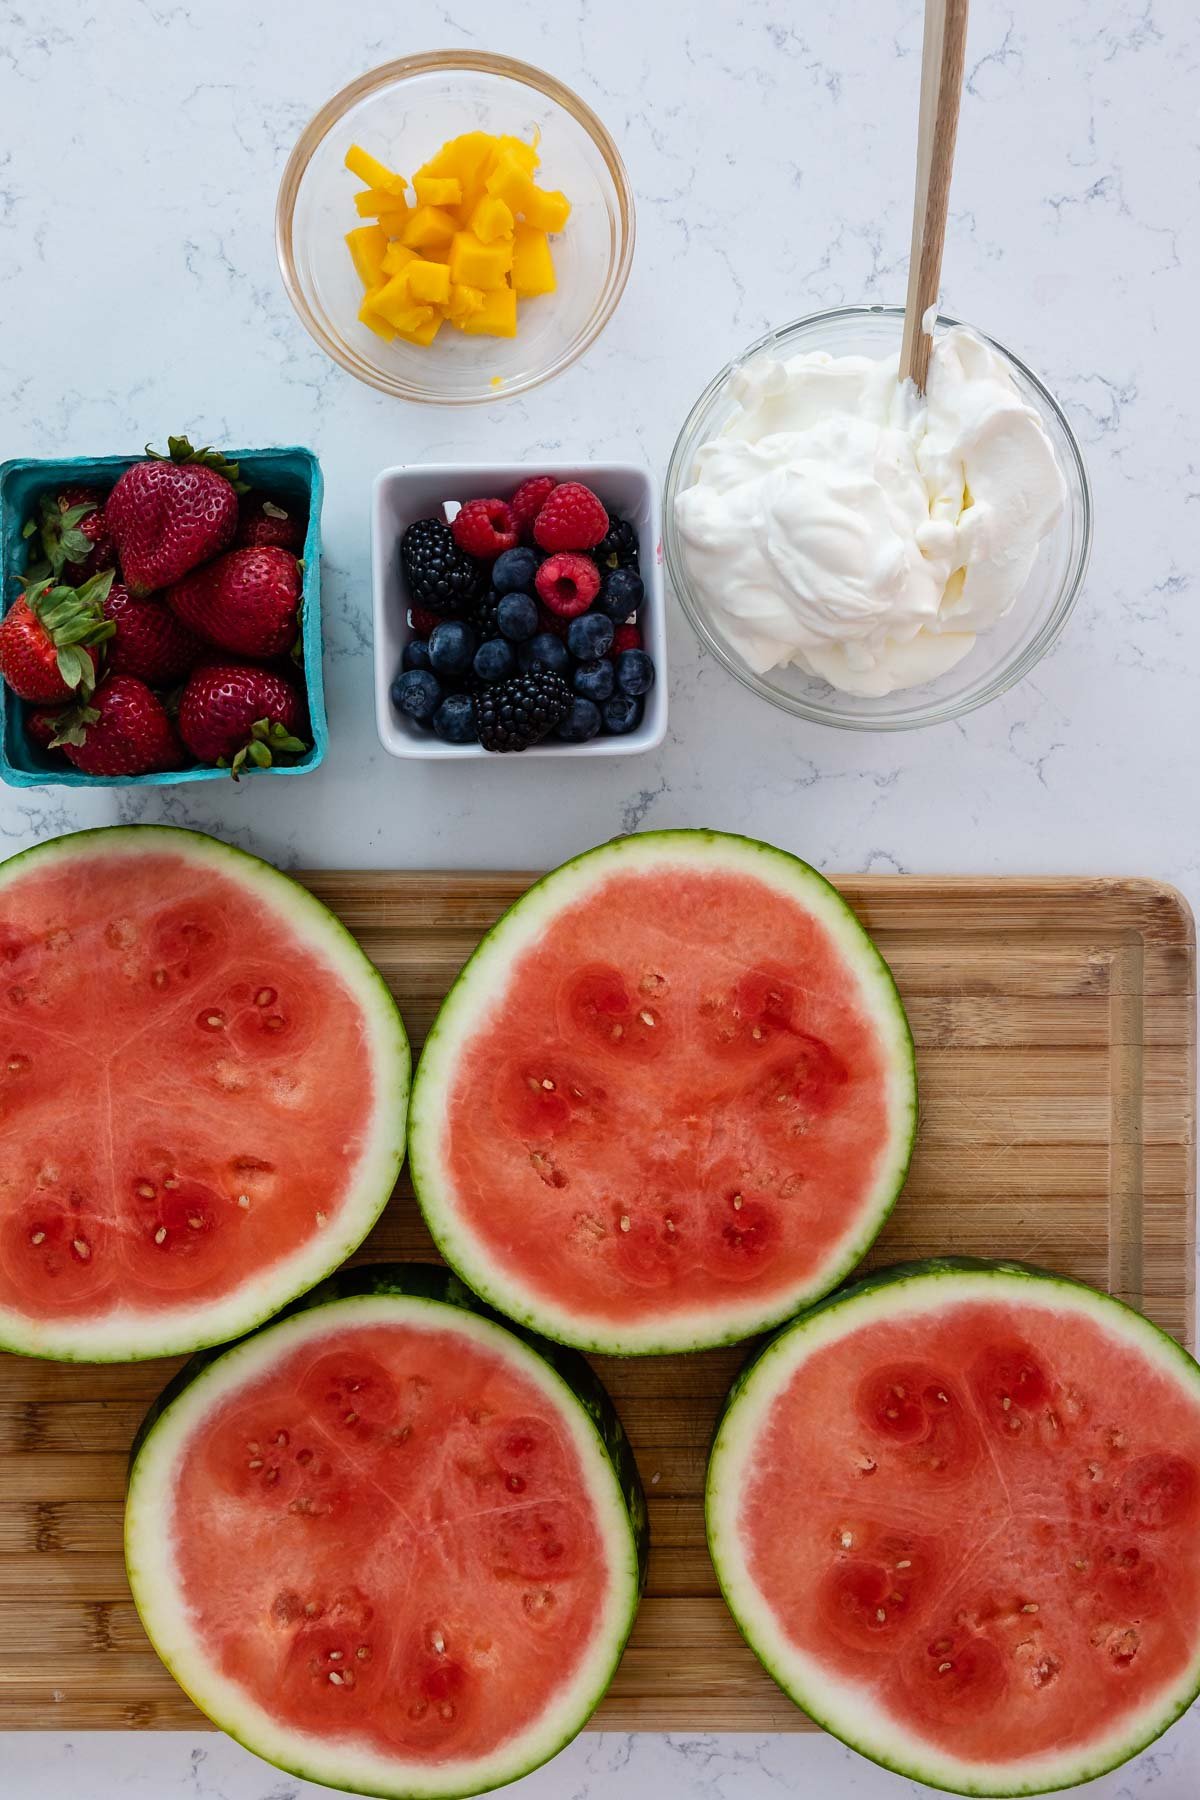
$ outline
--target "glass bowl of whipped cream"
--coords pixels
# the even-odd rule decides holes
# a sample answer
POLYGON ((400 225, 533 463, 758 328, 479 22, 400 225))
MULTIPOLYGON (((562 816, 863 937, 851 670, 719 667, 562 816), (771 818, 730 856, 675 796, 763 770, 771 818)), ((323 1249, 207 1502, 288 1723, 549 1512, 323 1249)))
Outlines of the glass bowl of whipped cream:
POLYGON ((1059 636, 1084 582, 1092 536, 1092 500, 1080 448, 1062 409, 1042 381, 1004 346, 948 317, 937 316, 925 395, 897 379, 903 308, 857 305, 811 315, 760 338, 712 380, 692 409, 672 453, 665 491, 664 548, 670 583, 703 644, 748 688, 797 716, 844 729, 902 730, 947 721, 993 699, 1027 674, 1059 636))

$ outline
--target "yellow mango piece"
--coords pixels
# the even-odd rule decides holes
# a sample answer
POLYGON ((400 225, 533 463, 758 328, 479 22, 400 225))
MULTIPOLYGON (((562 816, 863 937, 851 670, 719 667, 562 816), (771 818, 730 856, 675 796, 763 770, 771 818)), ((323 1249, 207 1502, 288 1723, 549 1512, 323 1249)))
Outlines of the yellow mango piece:
POLYGON ((429 308, 412 297, 408 285, 408 273, 407 269, 388 280, 374 295, 370 309, 400 332, 416 330, 427 321, 429 308))
POLYGON ((464 193, 472 185, 481 182, 484 166, 493 154, 495 141, 489 134, 481 131, 472 131, 447 141, 438 152, 417 170, 417 177, 448 177, 457 179, 464 193))
POLYGON ((477 203, 470 217, 470 228, 482 242, 489 243, 498 238, 511 236, 514 226, 513 214, 505 202, 493 196, 485 194, 477 203))
POLYGON ((385 341, 391 341, 397 334, 394 327, 374 311, 374 301, 383 292, 383 283, 368 288, 358 312, 358 317, 368 328, 385 341))
POLYGON ((441 207, 460 205, 463 197, 461 180, 454 176, 427 176, 419 174, 414 177, 413 186, 417 203, 441 207))
POLYGON ((356 270, 365 288, 369 288, 379 282, 383 270, 384 256, 388 246, 387 234, 376 225, 363 225, 345 234, 345 241, 349 249, 356 270))
POLYGON ((394 239, 401 236, 413 214, 412 210, 399 204, 393 200, 392 210, 379 214, 378 222, 388 236, 394 239))
POLYGON ((496 140, 497 156, 509 155, 528 175, 532 176, 538 165, 537 142, 530 144, 519 138, 508 135, 500 135, 496 140))
POLYGON ((447 265, 417 258, 407 265, 405 272, 409 293, 415 302, 445 304, 449 299, 451 282, 449 269, 447 265))
POLYGON ((407 185, 405 178, 389 168, 356 143, 347 151, 344 159, 345 167, 362 180, 367 187, 397 196, 402 196, 407 185))
POLYGON ((447 315, 451 322, 461 327, 466 319, 484 306, 486 298, 484 290, 467 284, 458 284, 452 283, 447 308, 447 315))
POLYGON ((381 190, 365 189, 356 193, 354 197, 356 211, 359 217, 374 218, 380 214, 396 207, 397 197, 381 190))
POLYGON ((434 340, 443 322, 443 315, 436 307, 423 308, 429 315, 424 322, 412 329, 400 331, 396 334, 403 339, 423 347, 428 347, 434 340))
POLYGON ((504 202, 514 214, 523 213, 530 197, 536 191, 529 174, 509 151, 499 157, 493 170, 488 176, 485 184, 488 193, 504 202))
POLYGON ((469 315, 464 321, 461 328, 468 335, 491 335, 499 337, 515 337, 517 329, 517 296, 512 288, 503 285, 486 293, 483 306, 469 315))
POLYGON ((453 282, 490 290, 501 287, 511 266, 513 249, 511 241, 500 240, 486 245, 470 230, 455 232, 451 245, 450 275, 453 282))
POLYGON ((450 242, 457 229, 457 220, 448 212, 436 207, 423 205, 416 208, 409 218, 401 234, 402 242, 414 249, 421 250, 436 244, 450 242))
POLYGON ((401 243, 392 242, 387 245, 382 261, 382 271, 388 275, 399 275, 409 263, 417 258, 417 253, 401 243))
POLYGON ((561 232, 570 214, 570 203, 560 191, 547 191, 531 185, 530 194, 523 209, 526 223, 548 233, 561 232))
POLYGON ((515 227, 512 273, 512 286, 519 297, 529 297, 555 292, 557 284, 553 261, 546 233, 530 225, 522 223, 515 227))

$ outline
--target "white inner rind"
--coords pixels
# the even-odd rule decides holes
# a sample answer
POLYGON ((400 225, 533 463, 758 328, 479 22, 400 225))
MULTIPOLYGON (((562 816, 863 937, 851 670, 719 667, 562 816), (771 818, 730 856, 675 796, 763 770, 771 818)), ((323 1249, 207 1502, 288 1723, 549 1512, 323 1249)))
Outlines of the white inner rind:
POLYGON ((202 834, 170 827, 135 826, 97 829, 54 840, 0 865, 0 891, 59 862, 127 855, 131 860, 156 851, 194 864, 198 885, 213 868, 282 916, 305 954, 340 980, 360 1007, 374 1086, 371 1115, 357 1162, 347 1173, 342 1198, 326 1229, 266 1270, 250 1268, 236 1287, 215 1299, 197 1301, 182 1294, 166 1304, 143 1308, 121 1303, 93 1317, 38 1319, 0 1305, 0 1344, 24 1354, 69 1361, 120 1361, 183 1353, 235 1337, 256 1326, 339 1266, 360 1244, 389 1198, 403 1161, 411 1066, 410 1051, 402 1020, 381 976, 337 917, 304 888, 262 860, 202 834))
POLYGON ((848 906, 826 880, 801 860, 755 840, 705 831, 669 831, 616 840, 569 862, 536 885, 512 907, 480 945, 452 989, 427 1040, 414 1082, 409 1135, 410 1168, 420 1205, 441 1252, 473 1288, 509 1315, 560 1341, 600 1353, 652 1353, 695 1349, 736 1340, 775 1324, 832 1288, 866 1253, 896 1197, 907 1169, 916 1121, 916 1086, 911 1035, 890 971, 848 906), (879 1153, 876 1180, 815 1274, 803 1281, 657 1314, 648 1298, 644 1322, 615 1321, 582 1303, 567 1305, 507 1265, 500 1269, 489 1245, 465 1217, 447 1167, 448 1101, 463 1053, 491 1024, 508 991, 515 962, 543 938, 549 921, 605 882, 628 872, 653 871, 669 882, 672 869, 733 873, 762 883, 810 913, 828 933, 877 1031, 887 1069, 888 1136, 879 1153))
MULTIPOLYGON (((136 1608, 159 1656, 194 1702, 222 1729, 265 1759, 309 1781, 399 1800, 441 1800, 471 1796, 514 1779, 549 1759, 584 1726, 612 1678, 636 1611, 640 1584, 637 1547, 618 1477, 594 1422, 562 1377, 536 1353, 500 1326, 454 1306, 413 1296, 382 1295, 336 1300, 277 1323, 219 1357, 171 1403, 144 1441, 131 1473, 125 1523, 125 1563, 136 1608), (456 1332, 539 1387, 578 1453, 610 1576, 590 1641, 578 1667, 542 1711, 487 1757, 429 1763, 390 1757, 359 1739, 322 1737, 283 1724, 218 1669, 196 1631, 194 1617, 180 1581, 171 1534, 173 1491, 177 1470, 214 1408, 306 1343, 335 1334, 340 1344, 354 1330, 400 1324, 409 1331, 456 1332)), ((521 1696, 514 1694, 514 1712, 521 1713, 521 1696)))
MULTIPOLYGON (((724 1596, 745 1638, 775 1680, 814 1720, 859 1751, 899 1773, 961 1794, 1003 1796, 1041 1793, 1087 1780, 1121 1763, 1159 1735, 1191 1702, 1200 1688, 1200 1634, 1192 1663, 1176 1684, 1155 1694, 1100 1739, 1055 1753, 980 1762, 959 1758, 933 1745, 896 1714, 882 1707, 865 1687, 840 1679, 788 1636, 776 1611, 750 1571, 739 1522, 747 1486, 755 1475, 757 1443, 775 1402, 803 1363, 820 1349, 878 1320, 900 1321, 973 1302, 1010 1300, 1061 1320, 1064 1314, 1082 1315, 1145 1356, 1156 1369, 1200 1400, 1200 1369, 1176 1342, 1110 1296, 1055 1278, 1000 1266, 992 1271, 934 1270, 853 1293, 783 1332, 750 1370, 719 1425, 705 1485, 708 1546, 724 1596)), ((802 1503, 802 1473, 797 1476, 797 1505, 802 1503)))

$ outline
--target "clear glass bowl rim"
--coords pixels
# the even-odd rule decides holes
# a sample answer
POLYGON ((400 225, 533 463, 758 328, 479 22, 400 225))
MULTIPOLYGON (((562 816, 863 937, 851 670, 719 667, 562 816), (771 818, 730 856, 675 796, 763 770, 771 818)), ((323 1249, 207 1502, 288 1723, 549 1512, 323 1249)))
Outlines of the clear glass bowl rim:
MULTIPOLYGON (((714 375, 689 412, 672 450, 665 482, 663 516, 664 553, 670 585, 702 645, 747 689, 779 708, 804 719, 842 730, 903 731, 951 721, 998 697, 1024 677, 1057 640, 1078 599, 1089 565, 1093 533, 1093 501, 1089 478, 1076 435, 1060 404, 1043 380, 1005 345, 973 325, 966 327, 992 347, 1032 385, 1047 413, 1054 417, 1068 446, 1072 467, 1065 472, 1069 486, 1073 474, 1078 486, 1080 538, 1057 598, 1033 640, 977 688, 955 699, 914 706, 902 716, 850 716, 837 710, 836 702, 826 705, 775 690, 745 666, 714 629, 692 597, 674 515, 674 499, 688 476, 695 449, 690 442, 697 423, 732 375, 752 357, 772 348, 786 349, 792 339, 824 325, 862 319, 903 319, 904 307, 879 303, 846 305, 811 313, 762 335, 714 375)), ((939 312, 935 325, 949 329, 965 322, 939 312)))
POLYGON ((456 405, 484 404, 531 390, 564 371, 594 342, 610 319, 623 294, 632 264, 636 236, 634 192, 616 143, 593 110, 557 78, 531 64, 493 53, 463 49, 430 51, 395 59, 368 71, 338 91, 308 122, 290 154, 280 183, 275 210, 276 254, 285 289, 305 329, 331 358, 350 373, 384 393, 418 403, 456 405), (474 395, 437 395, 411 388, 403 378, 392 378, 327 334, 310 308, 299 279, 292 243, 295 208, 302 180, 317 149, 336 123, 357 103, 372 92, 417 75, 441 72, 486 73, 528 85, 556 103, 582 126, 600 152, 613 185, 619 217, 619 242, 599 299, 582 333, 544 369, 506 381, 502 390, 474 395))

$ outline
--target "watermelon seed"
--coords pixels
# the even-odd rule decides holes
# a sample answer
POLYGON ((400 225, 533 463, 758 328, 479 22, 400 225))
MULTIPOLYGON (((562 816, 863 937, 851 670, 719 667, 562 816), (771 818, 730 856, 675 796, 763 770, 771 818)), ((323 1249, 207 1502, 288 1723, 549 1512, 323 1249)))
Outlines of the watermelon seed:
POLYGON ((252 1454, 257 1454, 261 1448, 260 1443, 256 1440, 248 1440, 246 1446, 247 1450, 252 1454))
POLYGON ((1036 1603, 1024 1603, 1020 1609, 1023 1614, 1037 1614, 1040 1606, 1036 1603))
POLYGON ((535 1092, 540 1091, 540 1082, 537 1077, 530 1076, 526 1078, 528 1087, 535 1092))
POLYGON ((343 1674, 336 1670, 331 1670, 328 1675, 328 1679, 330 1683, 336 1686, 340 1686, 344 1685, 344 1678, 343 1674))
POLYGON ((647 1009, 643 1009, 639 1014, 640 1021, 649 1028, 655 1027, 658 1021, 655 1015, 647 1009))
POLYGON ((515 1473, 508 1476, 506 1484, 509 1490, 515 1492, 519 1492, 524 1491, 526 1485, 524 1479, 515 1473))
POLYGON ((265 1021, 265 1028, 273 1032, 277 1032, 284 1028, 285 1020, 281 1015, 273 1014, 267 1017, 265 1021))
POLYGON ((315 1215, 315 1220, 318 1227, 323 1227, 327 1221, 327 1216, 324 1211, 318 1210, 315 1215))
POLYGON ((364 1645, 359 1645, 356 1650, 355 1655, 358 1660, 364 1661, 369 1659, 370 1653, 368 1646, 364 1645))
POLYGON ((1087 1470, 1090 1478, 1093 1482, 1100 1479, 1102 1472, 1099 1464, 1090 1461, 1087 1465, 1087 1470))
POLYGON ((911 1565, 911 1559, 902 1559, 896 1563, 896 1569, 908 1569, 911 1565))
POLYGON ((439 1709, 441 1717, 446 1720, 450 1720, 454 1718, 455 1714, 455 1709, 454 1704, 448 1701, 442 1703, 439 1709))
POLYGON ((260 1457, 256 1457, 249 1460, 248 1467, 253 1470, 260 1469, 263 1465, 263 1459, 260 1457))
POLYGON ((1057 1432, 1060 1428, 1060 1421, 1057 1415, 1052 1409, 1046 1412, 1046 1422, 1050 1430, 1057 1432))
POLYGON ((136 1191, 139 1196, 143 1198, 149 1199, 154 1197, 156 1191, 153 1185, 147 1182, 139 1183, 136 1191))
POLYGON ((279 1471, 278 1467, 272 1467, 266 1473, 265 1480, 272 1485, 278 1482, 279 1476, 279 1471))
POLYGON ((255 1005, 263 1009, 272 1004, 278 996, 273 988, 263 988, 255 995, 255 1005))
POLYGON ((548 1077, 542 1080, 541 1085, 542 1089, 550 1092, 555 1091, 555 1084, 553 1080, 548 1077))
POLYGON ((358 1413, 351 1411, 344 1414, 344 1422, 348 1425, 352 1425, 358 1422, 358 1413))
POLYGON ((868 1475, 875 1472, 877 1465, 875 1459, 864 1453, 860 1453, 857 1459, 857 1466, 861 1474, 868 1475))
POLYGON ((273 1441, 278 1446, 286 1446, 289 1441, 289 1435, 286 1430, 280 1430, 275 1436, 273 1441))
POLYGON ((752 1030, 752 1038, 756 1041, 761 1041, 764 1035, 760 1027, 756 1026, 752 1030))
POLYGON ((664 1228, 667 1234, 672 1235, 675 1233, 676 1229, 675 1223, 671 1218, 667 1217, 664 1221, 664 1228))
POLYGON ((1082 1558, 1076 1558, 1073 1562, 1073 1567, 1078 1570, 1084 1570, 1087 1566, 1086 1559, 1082 1558))
POLYGON ((169 1177, 164 1180, 164 1188, 172 1191, 178 1189, 180 1184, 178 1178, 174 1177, 169 1177))
POLYGON ((617 1023, 611 1029, 611 1037, 614 1041, 622 1039, 623 1034, 623 1027, 617 1023))
POLYGON ((415 1720, 419 1720, 423 1718, 428 1709, 428 1703, 423 1700, 419 1700, 412 1705, 409 1709, 409 1717, 415 1720))
POLYGON ((240 1194, 237 1198, 237 1205, 243 1209, 248 1209, 250 1205, 250 1200, 248 1195, 244 1194, 240 1194))
POLYGON ((31 1235, 30 1241, 32 1245, 37 1246, 45 1241, 46 1234, 44 1231, 38 1230, 31 1235))
POLYGON ((160 1245, 164 1243, 167 1236, 167 1232, 165 1226, 160 1225, 154 1234, 154 1241, 156 1245, 160 1245))
POLYGON ((939 1403, 944 1405, 949 1403, 948 1397, 943 1391, 938 1390, 935 1397, 939 1403))
POLYGON ((430 1644, 436 1654, 441 1655, 445 1653, 445 1641, 442 1634, 439 1630, 435 1629, 430 1633, 430 1644))
POLYGON ((91 1248, 85 1239, 79 1238, 74 1238, 72 1244, 72 1248, 81 1260, 86 1261, 90 1258, 91 1252, 91 1248))
POLYGON ((942 1661, 938 1667, 938 1674, 948 1672, 952 1669, 953 1665, 950 1661, 942 1661))
POLYGON ((1009 1419, 1008 1428, 1014 1432, 1019 1432, 1022 1427, 1022 1423, 1019 1417, 1015 1416, 1009 1419))
POLYGON ((853 1544, 853 1537, 851 1531, 845 1530, 840 1535, 840 1542, 843 1549, 850 1549, 853 1544))
POLYGON ((7 1066, 9 1071, 13 1073, 22 1072, 30 1067, 30 1058, 22 1053, 14 1053, 8 1060, 7 1066))
POLYGON ((735 1211, 741 1211, 743 1204, 743 1196, 739 1193, 732 1196, 731 1204, 735 1211))
POLYGON ((215 1012, 210 1014, 204 1015, 203 1022, 207 1028, 214 1030, 219 1030, 223 1028, 225 1023, 224 1017, 220 1012, 215 1012))
POLYGON ((876 1609, 876 1620, 881 1623, 886 1622, 887 1615, 885 1610, 881 1607, 876 1609))
POLYGON ((342 1660, 344 1656, 344 1652, 340 1650, 331 1650, 329 1653, 329 1657, 331 1661, 338 1661, 342 1660))
POLYGON ((308 1616, 315 1616, 318 1609, 315 1602, 310 1601, 304 1605, 304 1613, 308 1616))
POLYGON ((154 971, 152 978, 152 982, 155 987, 161 989, 167 985, 168 979, 167 971, 163 968, 159 968, 154 971))
POLYGON ((628 1233, 631 1228, 631 1221, 629 1215, 621 1215, 619 1222, 619 1228, 624 1233, 628 1233))
POLYGON ((1010 1397, 1006 1395, 1001 1397, 1001 1405, 1003 1410, 1007 1412, 1011 1407, 1012 1402, 1010 1397))

